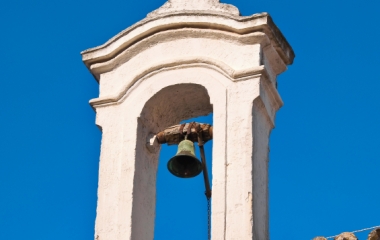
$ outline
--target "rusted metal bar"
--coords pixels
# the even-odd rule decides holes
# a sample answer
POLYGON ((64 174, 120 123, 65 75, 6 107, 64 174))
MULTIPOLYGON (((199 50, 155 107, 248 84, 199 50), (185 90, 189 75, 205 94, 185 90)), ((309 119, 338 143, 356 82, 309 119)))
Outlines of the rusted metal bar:
POLYGON ((206 198, 209 199, 211 198, 212 193, 209 181, 207 166, 205 156, 204 149, 203 145, 201 146, 199 146, 201 157, 202 162, 203 172, 205 187, 206 191, 205 192, 206 198))
POLYGON ((187 134, 187 139, 194 142, 198 142, 198 134, 197 129, 201 129, 200 133, 204 143, 212 139, 213 137, 213 128, 210 124, 206 124, 194 122, 190 123, 182 124, 172 126, 156 134, 157 139, 158 143, 171 145, 178 144, 184 139, 187 134), (187 132, 190 125, 190 133, 187 132))
POLYGON ((206 198, 209 200, 211 197, 212 193, 209 180, 207 165, 205 155, 204 148, 203 133, 202 135, 203 129, 199 126, 194 130, 196 130, 198 134, 197 133, 198 140, 198 144, 200 151, 201 158, 203 170, 204 182, 206 191, 205 192, 206 198))

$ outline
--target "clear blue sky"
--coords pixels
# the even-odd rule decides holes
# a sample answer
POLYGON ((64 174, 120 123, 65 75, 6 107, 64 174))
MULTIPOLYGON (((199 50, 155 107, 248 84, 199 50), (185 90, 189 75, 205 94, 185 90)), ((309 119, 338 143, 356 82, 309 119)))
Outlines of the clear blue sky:
MULTIPOLYGON (((319 234, 327 236, 380 224, 379 188, 380 150, 380 76, 380 0, 359 1, 327 0, 314 1, 296 0, 269 0, 265 1, 229 0, 245 15, 268 11, 294 49, 296 56, 294 63, 278 80, 280 93, 286 105, 277 114, 276 127, 272 132, 270 143, 270 239, 308 240, 319 234)), ((95 125, 95 114, 87 102, 98 96, 98 85, 81 61, 80 51, 100 45, 119 32, 143 18, 151 11, 163 4, 165 0, 137 1, 115 0, 102 1, 96 0, 36 1, 15 0, 2 2, 0 9, 1 48, 0 123, 0 239, 13 240, 25 239, 40 240, 74 240, 93 239, 96 209, 99 150, 101 134, 95 125)), ((155 240, 206 240, 206 204, 203 193, 202 176, 191 180, 176 179, 166 172, 166 159, 177 151, 174 147, 164 150, 159 169, 157 209, 157 222, 155 240)), ((364 240, 367 233, 357 236, 364 240)), ((213 121, 209 116, 201 121, 213 121)), ((206 150, 210 155, 211 142, 206 150)))

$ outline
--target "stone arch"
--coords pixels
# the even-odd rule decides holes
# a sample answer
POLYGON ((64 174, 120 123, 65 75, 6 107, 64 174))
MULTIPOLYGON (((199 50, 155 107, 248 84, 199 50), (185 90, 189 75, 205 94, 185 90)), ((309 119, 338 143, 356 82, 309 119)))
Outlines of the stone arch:
POLYGON ((151 129, 155 129, 155 132, 159 131, 169 126, 177 124, 181 121, 187 119, 208 114, 212 112, 212 106, 210 103, 210 98, 205 87, 197 84, 187 83, 185 84, 181 84, 171 85, 162 89, 147 101, 140 115, 140 121, 145 123, 143 125, 149 125, 151 129))
MULTIPOLYGON (((156 175, 159 152, 159 147, 152 152, 146 148, 146 138, 151 133, 156 133, 183 120, 213 112, 218 123, 214 125, 214 129, 219 129, 215 136, 221 136, 214 144, 213 154, 218 160, 213 169, 213 176, 219 176, 220 181, 214 187, 214 194, 221 196, 218 198, 221 216, 215 215, 219 220, 219 224, 224 224, 224 215, 223 215, 225 192, 223 177, 225 176, 225 141, 224 141, 226 118, 225 107, 227 96, 226 86, 232 82, 227 76, 214 69, 201 66, 196 66, 187 68, 173 69, 165 69, 145 77, 137 81, 137 86, 130 89, 120 103, 97 108, 97 123, 103 128, 102 157, 106 155, 111 144, 113 150, 112 155, 118 157, 118 162, 113 170, 102 171, 102 165, 100 170, 99 192, 112 185, 120 188, 113 189, 117 202, 118 216, 114 221, 119 222, 120 229, 115 237, 116 239, 131 235, 131 239, 153 239, 154 231, 156 184, 156 175), (104 187, 100 182, 107 182, 102 179, 114 178, 114 183, 108 183, 104 187), (114 116, 113 124, 109 120, 110 116, 114 116), (109 128, 114 128, 116 132, 110 133, 109 128), (129 218, 130 225, 123 222, 129 218), (223 149, 216 153, 214 149, 223 149), (119 127, 120 122, 125 123, 119 127), (172 95, 172 100, 167 96, 172 95), (113 174, 113 176, 102 176, 113 174)), ((97 224, 102 224, 104 229, 96 229, 100 233, 106 231, 105 224, 101 219, 108 219, 112 217, 103 215, 113 215, 107 210, 101 210, 104 200, 100 198, 98 205, 98 217, 97 224)), ((109 227, 116 224, 111 222, 109 227)), ((104 197, 108 194, 100 194, 104 197)))
MULTIPOLYGON (((260 215, 247 209, 252 209, 255 204, 261 207, 263 203, 261 197, 259 202, 252 200, 256 196, 261 194, 266 185, 261 184, 260 189, 253 189, 252 182, 252 168, 246 168, 250 163, 249 159, 255 157, 249 152, 253 149, 244 143, 236 142, 243 138, 250 139, 255 132, 250 130, 254 124, 252 120, 252 104, 255 99, 263 104, 256 110, 270 119, 267 110, 277 105, 270 103, 274 100, 261 100, 261 94, 265 98, 264 92, 271 91, 269 85, 262 82, 269 82, 264 75, 259 74, 236 81, 214 66, 205 64, 197 64, 184 67, 176 67, 166 68, 146 74, 127 90, 119 101, 96 106, 97 116, 97 124, 103 128, 101 159, 107 159, 100 167, 98 209, 96 227, 97 234, 104 235, 109 239, 123 239, 126 235, 133 239, 153 239, 154 231, 156 182, 157 161, 159 150, 150 153, 146 147, 146 137, 151 133, 155 133, 168 126, 173 125, 184 119, 208 113, 212 107, 214 131, 212 173, 213 178, 212 219, 212 233, 213 239, 227 239, 239 233, 230 229, 237 229, 242 226, 235 221, 233 216, 242 214, 249 220, 253 214, 255 220, 267 219, 267 215, 261 215, 267 212, 266 205, 260 215), (160 121, 160 116, 156 116, 152 122, 148 120, 153 108, 156 98, 161 98, 176 88, 201 93, 199 104, 203 105, 207 102, 205 107, 189 111, 177 116, 174 111, 160 121), (247 183, 246 187, 250 193, 244 193, 245 203, 236 205, 244 194, 226 194, 230 191, 241 191, 239 187, 242 181, 247 183), (227 204, 235 204, 237 212, 226 211, 227 204), (116 199, 116 210, 110 204, 108 198, 116 199), (244 165, 237 164, 243 158, 247 158, 244 165), (240 176, 232 181, 227 176, 240 176), (111 230, 118 225, 118 231, 111 230), (239 129, 239 126, 244 126, 245 130, 239 129), (236 148, 228 148, 229 144, 236 148)), ((264 220, 265 227, 259 229, 251 224, 246 224, 246 228, 254 228, 252 233, 265 238, 268 228, 264 220)), ((266 157, 260 154, 256 158, 266 157)), ((268 136, 260 135, 260 139, 268 136)), ((191 101, 186 98, 183 102, 191 101)), ((263 172, 256 175, 261 176, 263 172)))
POLYGON ((151 229, 148 237, 146 231, 147 221, 154 228, 155 210, 155 206, 156 177, 159 154, 159 150, 151 152, 146 147, 146 138, 150 132, 156 133, 164 129, 169 126, 177 124, 182 120, 199 116, 206 115, 212 111, 212 106, 210 103, 210 98, 205 87, 197 84, 188 83, 186 84, 179 84, 168 86, 164 88, 150 98, 146 103, 139 117, 137 129, 136 153, 134 187, 133 193, 134 197, 132 212, 132 239, 153 239, 151 229), (152 213, 148 214, 146 206, 151 206, 152 213), (143 230, 138 226, 144 226, 143 230))

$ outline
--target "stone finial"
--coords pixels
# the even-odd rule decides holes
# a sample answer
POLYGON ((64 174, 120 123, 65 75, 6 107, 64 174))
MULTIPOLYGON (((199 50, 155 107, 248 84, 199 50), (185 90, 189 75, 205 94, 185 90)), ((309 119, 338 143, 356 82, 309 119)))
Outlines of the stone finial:
POLYGON ((158 9, 147 15, 150 17, 154 17, 158 15, 163 14, 174 12, 195 11, 214 12, 218 12, 226 14, 235 15, 240 15, 239 10, 235 6, 228 4, 223 4, 218 1, 220 0, 168 0, 165 4, 158 9))
POLYGON ((316 237, 312 240, 328 240, 324 237, 316 237))
POLYGON ((368 236, 368 240, 380 240, 380 228, 376 228, 378 229, 375 229, 371 232, 370 233, 368 236))
POLYGON ((358 240, 358 239, 353 233, 347 232, 343 232, 345 233, 342 233, 335 237, 334 240, 358 240))

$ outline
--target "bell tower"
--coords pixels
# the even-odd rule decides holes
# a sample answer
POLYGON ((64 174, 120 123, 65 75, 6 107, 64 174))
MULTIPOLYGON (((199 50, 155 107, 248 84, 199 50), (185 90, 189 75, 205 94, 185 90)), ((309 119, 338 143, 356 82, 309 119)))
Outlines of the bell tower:
POLYGON ((89 102, 96 112, 96 123, 102 131, 95 240, 152 240, 154 235, 154 228, 157 166, 160 147, 153 136, 168 127, 177 124, 182 120, 213 113, 212 206, 212 240, 247 239, 268 240, 268 158, 269 135, 273 128, 276 111, 283 105, 277 90, 277 75, 285 71, 294 58, 293 50, 267 13, 261 13, 246 17, 240 16, 237 7, 221 3, 217 0, 169 0, 160 8, 152 12, 146 18, 121 32, 102 45, 82 52, 83 62, 99 83, 100 90, 99 97, 89 102))

